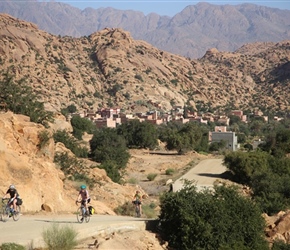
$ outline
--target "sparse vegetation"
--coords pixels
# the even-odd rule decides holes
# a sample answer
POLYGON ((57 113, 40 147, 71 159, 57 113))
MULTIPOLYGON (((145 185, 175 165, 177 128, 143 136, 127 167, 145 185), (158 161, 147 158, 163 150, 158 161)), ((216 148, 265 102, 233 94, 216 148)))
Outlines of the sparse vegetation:
POLYGON ((0 79, 0 90, 1 88, 0 97, 0 103, 5 103, 8 109, 17 114, 21 114, 29 116, 31 121, 42 124, 45 126, 48 126, 48 122, 53 122, 53 116, 52 112, 46 111, 43 103, 38 101, 39 97, 35 93, 31 87, 26 83, 27 79, 23 78, 17 81, 11 76, 9 72, 2 74, 3 79, 0 79))
POLYGON ((150 181, 152 181, 156 178, 157 174, 155 173, 150 173, 147 175, 147 179, 150 181))
POLYGON ((168 168, 167 170, 166 168, 165 174, 168 175, 173 175, 175 171, 173 168, 168 168))
POLYGON ((127 180, 127 183, 133 184, 137 184, 138 182, 139 181, 135 178, 131 178, 127 180))
POLYGON ((57 130, 53 135, 54 141, 57 142, 61 142, 69 149, 78 157, 87 158, 88 156, 88 150, 86 147, 82 147, 80 144, 80 141, 78 141, 67 132, 68 131, 62 130, 57 130))
POLYGON ((3 243, 0 247, 1 250, 25 250, 27 249, 23 246, 15 243, 3 243))
POLYGON ((131 201, 127 201, 122 205, 121 205, 114 209, 114 212, 119 215, 128 216, 132 216, 134 213, 134 205, 131 201))
POLYGON ((39 132, 38 136, 39 140, 39 144, 37 145, 39 149, 41 149, 45 146, 46 146, 49 141, 51 137, 48 131, 46 130, 42 130, 44 131, 39 132))
POLYGON ((43 231, 42 236, 48 250, 71 250, 75 248, 73 247, 76 247, 78 243, 76 239, 78 233, 72 227, 66 226, 62 226, 62 227, 58 224, 55 223, 51 225, 51 227, 43 231))
POLYGON ((159 212, 155 211, 156 205, 153 203, 152 203, 148 205, 147 204, 143 204, 142 207, 142 211, 143 215, 147 218, 156 218, 158 217, 158 213, 159 212))

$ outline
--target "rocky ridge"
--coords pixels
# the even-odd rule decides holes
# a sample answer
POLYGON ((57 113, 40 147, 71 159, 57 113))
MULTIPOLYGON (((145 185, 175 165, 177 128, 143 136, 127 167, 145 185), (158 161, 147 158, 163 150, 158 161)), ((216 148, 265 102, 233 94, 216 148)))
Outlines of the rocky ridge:
POLYGON ((99 9, 87 8, 83 10, 73 7, 68 4, 62 2, 32 1, 27 2, 22 1, 1 0, 0 7, 1 12, 6 13, 18 18, 35 23, 42 29, 54 35, 71 36, 75 37, 88 36, 93 33, 108 28, 120 28, 124 30, 129 31, 133 38, 139 40, 143 40, 162 50, 192 58, 201 58, 209 48, 215 47, 221 51, 234 51, 246 43, 250 43, 258 41, 265 42, 278 42, 286 39, 290 40, 290 10, 285 10, 247 3, 231 5, 229 4, 221 5, 202 2, 195 4, 190 4, 181 11, 172 17, 166 16, 161 16, 155 13, 150 13, 146 15, 139 11, 127 10, 120 10, 108 7, 99 9))
POLYGON ((15 77, 15 80, 24 79, 41 98, 48 110, 57 112, 71 104, 76 105, 80 110, 85 109, 95 110, 100 107, 108 107, 117 106, 127 112, 134 112, 155 109, 154 105, 160 107, 161 111, 168 111, 175 105, 189 105, 206 110, 221 110, 225 107, 234 107, 238 109, 251 109, 255 107, 272 110, 289 110, 289 81, 290 41, 282 41, 278 43, 263 43, 247 44, 235 52, 220 52, 215 48, 208 50, 201 59, 193 60, 160 50, 141 40, 134 40, 129 33, 121 29, 111 29, 107 28, 89 36, 78 38, 55 36, 38 29, 36 25, 17 19, 5 14, 0 14, 0 72, 7 72, 15 77))

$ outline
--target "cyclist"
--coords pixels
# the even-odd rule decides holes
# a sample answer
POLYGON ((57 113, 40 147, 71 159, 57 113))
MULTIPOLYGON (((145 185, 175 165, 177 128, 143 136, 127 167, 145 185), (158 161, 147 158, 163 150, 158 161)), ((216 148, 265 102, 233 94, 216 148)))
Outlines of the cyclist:
MULTIPOLYGON (((85 207, 86 211, 87 216, 88 215, 90 215, 88 207, 88 203, 89 203, 91 199, 90 198, 88 190, 86 189, 86 185, 82 185, 81 184, 80 189, 76 202, 76 205, 80 200, 81 202, 85 207)), ((83 221, 83 218, 82 219, 83 221)))
POLYGON ((19 195, 14 185, 13 184, 9 186, 9 188, 6 193, 2 199, 5 199, 9 194, 10 196, 10 198, 8 203, 10 204, 10 207, 13 206, 12 210, 13 214, 16 210, 16 207, 17 199, 19 196, 19 195))
POLYGON ((132 202, 135 206, 138 205, 140 210, 140 214, 142 214, 141 203, 142 205, 142 197, 139 190, 137 190, 133 197, 133 201, 132 202))

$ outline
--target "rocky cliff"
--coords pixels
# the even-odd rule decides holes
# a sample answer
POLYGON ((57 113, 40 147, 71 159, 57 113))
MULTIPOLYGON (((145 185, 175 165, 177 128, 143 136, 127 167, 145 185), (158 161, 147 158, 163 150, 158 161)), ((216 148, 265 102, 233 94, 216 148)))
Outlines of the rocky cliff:
MULTIPOLYGON (((51 212, 72 212, 76 211, 75 201, 77 197, 80 183, 68 180, 60 169, 53 161, 55 152, 69 152, 61 143, 54 144, 53 138, 43 147, 39 148, 39 133, 45 129, 43 126, 30 122, 28 117, 7 112, 8 113, 0 113, 0 168, 1 172, 0 179, 0 197, 5 194, 10 184, 14 184, 19 192, 23 200, 22 211, 25 213, 34 213, 42 211, 51 212)), ((101 214, 115 214, 113 210, 120 205, 123 205, 126 201, 130 201, 136 188, 134 185, 122 186, 111 181, 107 176, 104 170, 98 168, 94 168, 87 174, 98 183, 89 191, 92 199, 92 204, 96 209, 96 213, 101 214)), ((60 116, 55 117, 55 123, 51 125, 49 132, 51 133, 57 129, 70 129, 70 125, 60 116)), ((93 162, 87 161, 88 166, 93 162)))

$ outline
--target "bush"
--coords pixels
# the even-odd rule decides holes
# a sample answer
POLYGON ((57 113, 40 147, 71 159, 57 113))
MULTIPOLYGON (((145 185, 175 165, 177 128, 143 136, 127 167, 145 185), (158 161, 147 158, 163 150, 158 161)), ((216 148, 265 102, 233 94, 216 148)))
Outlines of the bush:
POLYGON ((284 243, 284 242, 280 240, 276 240, 275 242, 274 240, 271 250, 290 250, 290 244, 284 243))
POLYGON ((174 169, 170 168, 168 169, 166 169, 165 174, 167 175, 171 175, 176 171, 174 169))
POLYGON ((192 249, 213 249, 254 250, 263 250, 268 249, 268 245, 264 238, 264 234, 265 222, 261 215, 261 211, 257 205, 250 199, 240 195, 239 191, 236 187, 215 186, 213 190, 205 190, 198 192, 195 186, 189 185, 177 193, 165 193, 161 198, 161 211, 159 216, 161 233, 165 240, 169 241, 169 246, 175 249, 191 250, 192 249))
MULTIPOLYGON (((114 212, 119 215, 128 216, 134 216, 135 214, 135 205, 130 201, 128 201, 114 209, 114 212)), ((142 204, 142 212, 145 216, 147 218, 155 218, 157 217, 157 213, 154 208, 157 206, 153 203, 152 203, 148 205, 146 205, 142 204)))
POLYGON ((3 102, 6 104, 8 109, 17 114, 22 114, 30 117, 31 122, 39 123, 44 125, 44 126, 48 127, 48 122, 53 122, 53 113, 45 110, 43 102, 38 102, 39 96, 35 94, 33 90, 27 83, 27 79, 23 78, 17 81, 8 73, 2 73, 0 79, 0 87, 1 91, 0 96, 0 103, 3 102))
POLYGON ((147 175, 147 179, 150 181, 152 181, 156 178, 157 174, 155 173, 150 173, 147 175))
POLYGON ((68 133, 67 131, 63 130, 58 130, 53 134, 53 138, 56 143, 59 142, 60 142, 64 144, 66 148, 70 149, 76 156, 77 157, 87 158, 88 156, 88 149, 85 147, 83 147, 80 145, 80 141, 77 140, 68 133))
POLYGON ((134 206, 132 202, 130 201, 129 203, 128 201, 123 204, 124 205, 118 206, 118 207, 114 209, 114 212, 119 215, 128 216, 132 216, 133 213, 134 215, 134 206))
POLYGON ((77 236, 77 232, 72 228, 68 226, 65 226, 61 227, 57 224, 51 224, 53 225, 49 228, 43 231, 42 236, 48 250, 70 250, 77 246, 77 242, 76 238, 77 236))
POLYGON ((106 161, 99 165, 99 168, 104 169, 105 169, 106 172, 108 177, 110 177, 112 181, 120 184, 122 176, 121 175, 121 171, 117 163, 113 161, 106 161))
POLYGON ((41 149, 49 142, 50 136, 49 132, 46 130, 44 130, 40 132, 39 133, 38 135, 39 141, 38 145, 37 145, 39 149, 41 149))
POLYGON ((24 246, 14 243, 3 243, 0 248, 2 250, 25 250, 26 248, 24 246))
POLYGON ((143 204, 145 205, 142 205, 142 212, 145 216, 147 218, 155 218, 157 217, 157 213, 154 208, 156 207, 156 204, 152 203, 148 205, 143 204))
POLYGON ((102 163, 109 162, 115 162, 115 166, 119 169, 125 168, 129 160, 130 155, 126 146, 126 141, 122 135, 118 135, 116 129, 112 128, 101 128, 103 129, 96 130, 91 140, 90 139, 91 156, 94 161, 102 163))
POLYGON ((139 181, 135 178, 131 178, 127 180, 127 183, 133 184, 137 184, 138 182, 139 181))

